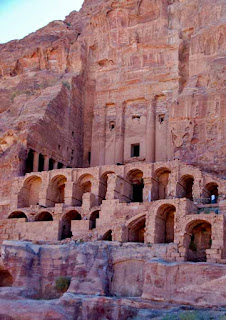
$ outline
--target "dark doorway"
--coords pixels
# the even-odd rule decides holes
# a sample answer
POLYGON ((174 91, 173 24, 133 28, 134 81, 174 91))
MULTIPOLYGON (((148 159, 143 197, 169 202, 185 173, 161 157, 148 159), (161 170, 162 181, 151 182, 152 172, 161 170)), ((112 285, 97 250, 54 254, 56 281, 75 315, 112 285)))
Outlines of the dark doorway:
MULTIPOLYGON (((0 287, 11 287, 13 284, 13 278, 11 274, 6 270, 0 270, 0 287)), ((1 320, 1 316, 0 318, 1 320)))
POLYGON ((22 212, 18 212, 20 211, 11 213, 9 217, 7 218, 10 219, 16 219, 25 218, 27 222, 27 216, 22 212))
POLYGON ((212 235, 211 224, 207 222, 203 221, 196 221, 194 225, 189 228, 188 233, 185 238, 186 239, 187 251, 187 259, 188 261, 199 262, 205 262, 206 260, 206 249, 210 249, 211 248, 212 240, 212 235))
POLYGON ((54 160, 50 158, 49 161, 49 170, 53 170, 54 166, 54 160))
POLYGON ((108 230, 110 231, 106 232, 102 239, 102 240, 107 241, 112 241, 112 230, 108 230))
POLYGON ((41 213, 36 217, 35 221, 53 221, 53 219, 52 215, 48 212, 43 212, 41 213))
POLYGON ((34 152, 31 148, 28 153, 27 160, 26 158, 26 163, 25 174, 28 173, 34 172, 33 171, 33 164, 34 156, 34 152))
POLYGON ((73 235, 71 229, 71 221, 74 220, 81 220, 82 218, 80 214, 75 210, 72 210, 69 212, 63 217, 62 222, 62 233, 61 238, 62 240, 67 238, 71 238, 73 235))
POLYGON ((44 170, 44 156, 41 154, 39 154, 39 164, 38 171, 41 172, 44 170))
POLYGON ((141 217, 143 218, 136 220, 138 221, 133 222, 131 226, 129 227, 128 234, 128 242, 137 242, 144 243, 144 239, 145 227, 146 222, 145 217, 141 217))
POLYGON ((143 202, 143 187, 144 189, 143 178, 139 183, 135 184, 133 184, 133 202, 143 202))
POLYGON ((90 228, 91 230, 96 228, 96 219, 99 219, 99 210, 95 211, 91 214, 90 219, 90 228))

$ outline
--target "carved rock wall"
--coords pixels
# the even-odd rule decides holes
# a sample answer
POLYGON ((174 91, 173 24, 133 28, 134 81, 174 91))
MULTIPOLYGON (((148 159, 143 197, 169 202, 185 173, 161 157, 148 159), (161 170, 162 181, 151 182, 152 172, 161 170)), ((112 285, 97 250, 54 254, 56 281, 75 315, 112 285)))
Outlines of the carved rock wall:
POLYGON ((160 245, 153 247, 137 244, 122 244, 115 242, 110 244, 106 242, 79 244, 72 243, 64 245, 37 245, 26 242, 5 241, 2 247, 2 257, 4 266, 13 277, 13 286, 18 287, 23 287, 29 290, 34 289, 40 297, 56 297, 55 281, 58 276, 71 276, 71 283, 67 293, 75 294, 126 297, 141 297, 145 299, 203 306, 225 306, 225 285, 225 274, 226 266, 217 264, 197 263, 167 263, 154 258, 157 250, 159 254, 164 254, 166 246, 160 245))

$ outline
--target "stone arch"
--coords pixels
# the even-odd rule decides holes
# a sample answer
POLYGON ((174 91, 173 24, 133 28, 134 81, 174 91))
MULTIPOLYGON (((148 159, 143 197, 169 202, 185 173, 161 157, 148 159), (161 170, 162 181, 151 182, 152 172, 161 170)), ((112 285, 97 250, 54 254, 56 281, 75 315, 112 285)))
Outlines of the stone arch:
POLYGON ((217 203, 218 199, 218 184, 214 182, 211 182, 206 184, 202 192, 202 196, 204 204, 205 203, 217 203))
POLYGON ((174 205, 170 204, 163 204, 158 208, 157 213, 155 217, 155 228, 154 243, 169 243, 174 242, 174 225, 175 215, 176 209, 174 205))
POLYGON ((192 221, 186 226, 184 240, 184 245, 186 249, 186 261, 201 262, 205 262, 206 260, 206 250, 211 248, 212 242, 212 227, 210 222, 203 220, 194 220, 196 221, 192 221))
POLYGON ((191 175, 187 174, 182 176, 177 184, 176 189, 176 193, 178 198, 186 198, 190 200, 193 200, 193 191, 194 177, 191 175))
POLYGON ((133 218, 128 221, 127 226, 128 236, 127 241, 130 242, 137 242, 144 243, 144 238, 146 222, 146 215, 141 214, 141 215, 133 217, 133 218))
POLYGON ((92 191, 93 183, 95 180, 95 179, 92 174, 86 173, 82 175, 81 175, 78 180, 77 183, 76 194, 76 198, 79 202, 81 206, 82 203, 83 195, 86 193, 91 193, 92 191))
POLYGON ((153 179, 152 194, 152 198, 153 200, 166 199, 168 194, 168 188, 169 176, 171 172, 171 170, 170 169, 166 167, 161 167, 163 168, 159 168, 154 172, 153 179))
POLYGON ((82 188, 83 192, 83 194, 89 192, 93 191, 92 190, 92 186, 94 179, 93 175, 86 173, 88 174, 84 174, 79 178, 78 183, 81 188, 82 188))
POLYGON ((61 239, 71 238, 73 235, 71 229, 71 221, 74 220, 81 220, 82 218, 79 212, 75 210, 71 210, 65 214, 62 219, 62 226, 61 239))
POLYGON ((96 227, 96 220, 100 218, 99 217, 100 210, 96 210, 92 212, 90 216, 90 230, 95 229, 96 227))
POLYGON ((8 219, 18 219, 25 218, 26 221, 28 221, 28 219, 25 213, 21 211, 14 211, 16 212, 12 212, 8 217, 8 219))
POLYGON ((47 197, 47 206, 52 207, 50 206, 54 206, 57 203, 64 203, 65 199, 65 187, 67 180, 67 178, 63 175, 58 175, 53 177, 48 188, 47 197))
POLYGON ((53 217, 52 214, 47 211, 44 211, 40 213, 35 217, 35 221, 53 221, 53 217))
POLYGON ((105 241, 112 241, 112 230, 111 229, 109 230, 102 236, 102 240, 105 241))
POLYGON ((99 196, 101 200, 105 200, 106 198, 107 189, 108 183, 108 176, 109 174, 113 174, 116 172, 110 171, 106 171, 108 172, 104 172, 101 176, 100 179, 99 192, 99 196))
POLYGON ((18 202, 18 207, 21 208, 28 207, 32 205, 38 205, 39 203, 39 195, 41 188, 42 180, 39 176, 35 175, 36 176, 31 176, 27 178, 24 182, 23 186, 21 189, 19 193, 18 202))
POLYGON ((11 287, 13 284, 13 278, 9 271, 4 269, 0 267, 0 287, 11 287))
POLYGON ((143 190, 144 186, 143 179, 143 172, 139 169, 133 169, 129 171, 126 177, 126 179, 129 183, 128 188, 129 186, 128 195, 132 202, 143 202, 143 190))

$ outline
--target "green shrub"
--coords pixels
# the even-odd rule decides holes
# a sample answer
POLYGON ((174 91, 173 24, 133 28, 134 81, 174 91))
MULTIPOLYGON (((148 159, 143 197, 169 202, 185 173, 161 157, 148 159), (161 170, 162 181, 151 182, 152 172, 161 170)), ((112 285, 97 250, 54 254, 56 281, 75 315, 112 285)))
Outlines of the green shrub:
POLYGON ((62 276, 58 277, 55 281, 55 287, 58 292, 63 293, 67 291, 70 285, 71 279, 70 277, 65 276, 62 276))

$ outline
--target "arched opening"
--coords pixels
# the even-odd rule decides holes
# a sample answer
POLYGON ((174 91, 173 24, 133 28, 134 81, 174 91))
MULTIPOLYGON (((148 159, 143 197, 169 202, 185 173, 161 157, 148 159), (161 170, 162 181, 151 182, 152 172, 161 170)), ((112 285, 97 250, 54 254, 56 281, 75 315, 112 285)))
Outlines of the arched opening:
POLYGON ((39 195, 41 187, 42 181, 40 177, 36 176, 32 176, 25 180, 24 184, 21 190, 20 191, 18 199, 18 206, 21 208, 28 207, 32 205, 38 205, 39 203, 39 195))
POLYGON ((79 179, 74 192, 75 193, 75 197, 78 201, 76 205, 82 205, 83 195, 87 193, 91 193, 92 191, 92 186, 94 179, 94 177, 90 174, 83 174, 79 179))
POLYGON ((199 220, 189 224, 186 229, 186 232, 184 240, 184 244, 187 250, 187 261, 200 262, 205 262, 206 260, 206 250, 211 248, 212 241, 211 236, 212 238, 212 231, 211 224, 208 222, 200 220, 199 220))
POLYGON ((90 230, 95 229, 96 227, 96 220, 99 219, 99 214, 100 210, 97 210, 93 212, 92 213, 90 217, 90 230))
POLYGON ((174 242, 174 222, 176 209, 174 205, 169 204, 165 204, 161 206, 160 206, 157 212, 155 219, 155 243, 169 243, 174 242))
POLYGON ((171 172, 168 168, 160 168, 154 173, 153 180, 152 195, 152 199, 155 200, 166 199, 168 194, 168 188, 169 176, 171 172))
POLYGON ((193 191, 194 177, 190 175, 184 175, 177 184, 176 191, 178 199, 179 198, 186 198, 190 200, 193 200, 193 191))
POLYGON ((146 220, 145 216, 143 216, 136 219, 128 225, 128 242, 137 242, 144 243, 144 239, 145 229, 146 220))
POLYGON ((103 235, 102 240, 107 241, 112 241, 112 230, 109 230, 103 235))
POLYGON ((52 215, 48 212, 43 212, 39 213, 35 219, 35 221, 53 221, 53 219, 52 215))
POLYGON ((0 287, 11 287, 13 284, 13 278, 11 274, 6 270, 2 269, 0 269, 0 287))
POLYGON ((25 214, 25 213, 18 211, 14 211, 16 212, 12 212, 9 216, 8 219, 16 219, 25 218, 27 222, 27 220, 28 220, 26 215, 25 214))
POLYGON ((92 186, 90 181, 88 181, 82 184, 83 194, 86 193, 90 193, 91 191, 91 186, 92 186))
POLYGON ((48 206, 53 206, 57 203, 64 203, 65 197, 65 185, 67 181, 66 177, 62 175, 57 175, 52 179, 50 184, 48 188, 48 202, 47 200, 48 206))
POLYGON ((208 183, 204 188, 202 194, 203 202, 208 204, 213 203, 211 204, 217 203, 218 199, 218 184, 214 182, 210 183, 208 183))
POLYGON ((62 233, 61 238, 62 240, 67 238, 71 238, 73 235, 71 229, 71 221, 74 220, 80 220, 82 219, 80 214, 75 210, 72 210, 65 214, 62 220, 62 233))
POLYGON ((129 193, 130 194, 129 198, 130 198, 132 202, 143 202, 143 190, 144 186, 143 179, 143 173, 141 170, 137 169, 133 170, 132 170, 128 173, 127 178, 126 180, 130 182, 131 189, 129 193))

